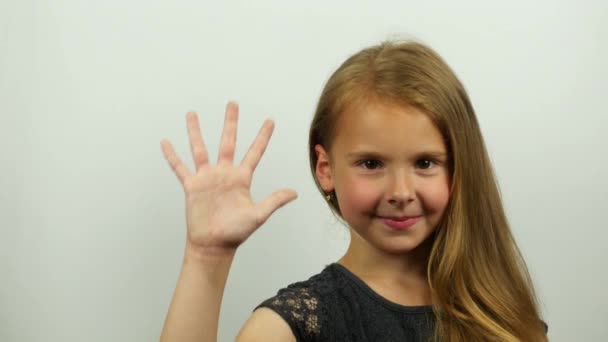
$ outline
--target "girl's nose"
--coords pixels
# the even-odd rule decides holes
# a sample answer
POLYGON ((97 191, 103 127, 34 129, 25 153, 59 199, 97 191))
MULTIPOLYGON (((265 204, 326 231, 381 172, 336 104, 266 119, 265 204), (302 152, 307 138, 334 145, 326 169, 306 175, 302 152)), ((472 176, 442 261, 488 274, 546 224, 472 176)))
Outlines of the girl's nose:
POLYGON ((414 192, 413 187, 410 180, 408 176, 403 173, 397 173, 392 176, 389 185, 387 193, 389 201, 389 203, 393 203, 395 204, 409 202, 414 199, 414 192))

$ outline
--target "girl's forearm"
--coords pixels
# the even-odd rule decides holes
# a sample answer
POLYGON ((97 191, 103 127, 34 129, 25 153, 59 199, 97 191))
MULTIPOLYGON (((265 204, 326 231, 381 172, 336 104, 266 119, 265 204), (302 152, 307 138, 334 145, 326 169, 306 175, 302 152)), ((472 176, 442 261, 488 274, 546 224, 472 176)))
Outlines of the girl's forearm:
POLYGON ((234 255, 234 251, 196 251, 187 247, 181 271, 161 335, 161 342, 172 342, 176 341, 183 342, 191 341, 202 342, 216 342, 221 302, 226 282, 234 255))

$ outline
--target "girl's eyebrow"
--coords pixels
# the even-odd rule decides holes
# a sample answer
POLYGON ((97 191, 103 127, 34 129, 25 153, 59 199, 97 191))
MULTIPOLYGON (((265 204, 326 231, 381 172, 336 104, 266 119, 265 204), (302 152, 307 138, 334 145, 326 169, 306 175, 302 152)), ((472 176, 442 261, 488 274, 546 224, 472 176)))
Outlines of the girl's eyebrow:
POLYGON ((348 158, 365 157, 382 157, 382 154, 377 152, 370 151, 366 151, 362 150, 363 151, 357 151, 349 153, 347 155, 348 158))
POLYGON ((425 152, 422 152, 418 154, 425 156, 428 156, 440 159, 445 158, 447 157, 447 153, 442 151, 429 151, 425 152))
MULTIPOLYGON (((383 159, 384 155, 380 152, 372 151, 360 150, 362 151, 357 151, 346 154, 347 158, 372 158, 383 159)), ((430 157, 440 159, 447 158, 447 153, 442 151, 434 150, 422 150, 414 154, 417 156, 422 157, 430 157)))

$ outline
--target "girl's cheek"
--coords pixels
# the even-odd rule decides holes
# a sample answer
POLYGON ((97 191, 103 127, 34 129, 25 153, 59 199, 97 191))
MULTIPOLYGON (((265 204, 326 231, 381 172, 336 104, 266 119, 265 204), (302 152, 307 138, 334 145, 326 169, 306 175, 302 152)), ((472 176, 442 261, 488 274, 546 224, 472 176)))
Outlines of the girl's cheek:
POLYGON ((345 184, 343 192, 346 194, 345 200, 352 206, 363 209, 369 209, 369 207, 374 207, 381 196, 381 190, 379 185, 374 182, 360 179, 352 179, 349 183, 345 184))
POLYGON ((428 209, 435 211, 440 211, 444 209, 447 205, 449 198, 449 186, 447 182, 438 179, 438 180, 424 184, 421 193, 423 198, 422 199, 428 209))

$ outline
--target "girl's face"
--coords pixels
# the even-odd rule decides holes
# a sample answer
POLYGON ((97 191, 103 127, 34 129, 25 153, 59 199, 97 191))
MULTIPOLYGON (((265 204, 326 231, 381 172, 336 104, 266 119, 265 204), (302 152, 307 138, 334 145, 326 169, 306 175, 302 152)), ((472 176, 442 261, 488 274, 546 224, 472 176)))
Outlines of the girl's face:
POLYGON ((316 172, 321 185, 325 191, 335 190, 343 218, 358 235, 372 247, 391 254, 413 251, 434 232, 447 206, 449 197, 449 176, 447 151, 441 134, 426 114, 415 107, 398 105, 388 102, 373 102, 364 106, 348 109, 340 115, 331 151, 325 151, 320 144, 315 147, 319 157, 316 172))

